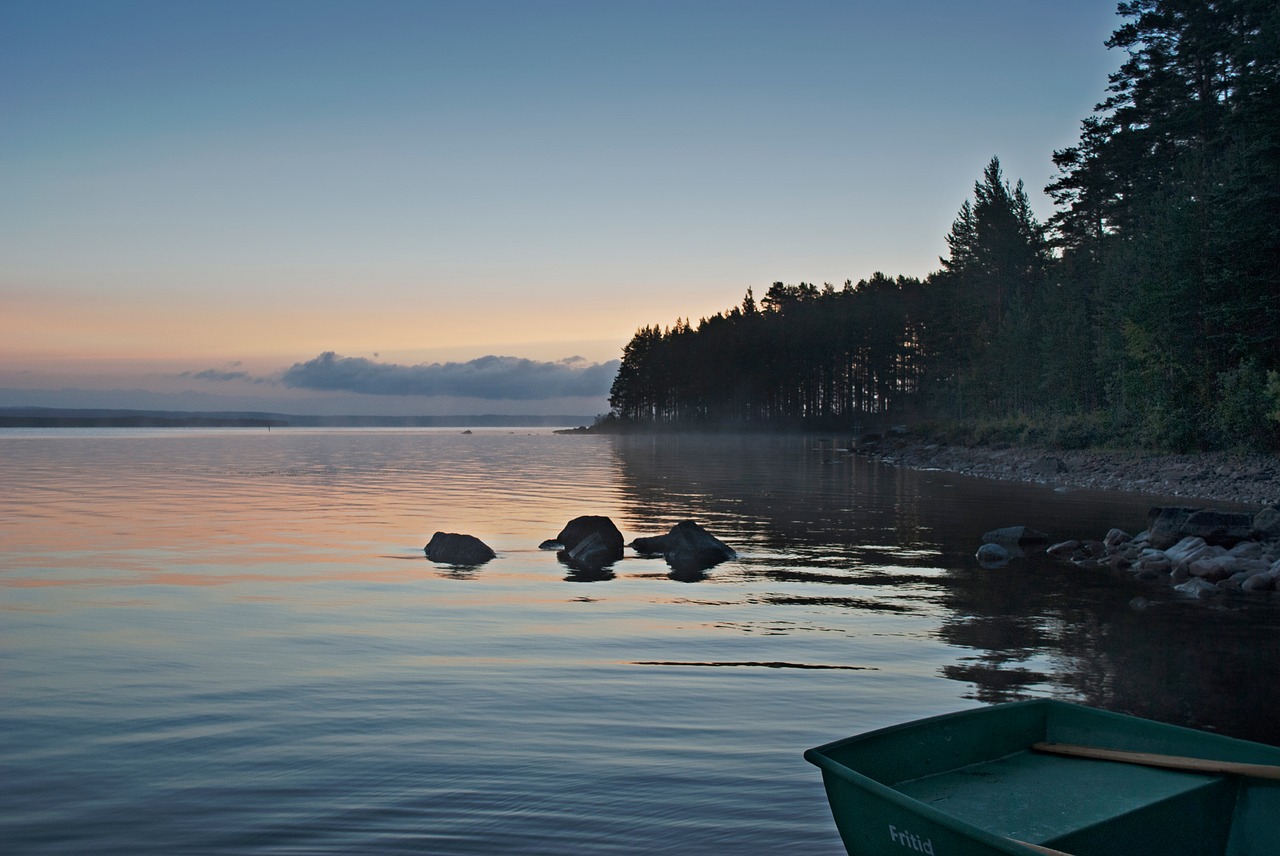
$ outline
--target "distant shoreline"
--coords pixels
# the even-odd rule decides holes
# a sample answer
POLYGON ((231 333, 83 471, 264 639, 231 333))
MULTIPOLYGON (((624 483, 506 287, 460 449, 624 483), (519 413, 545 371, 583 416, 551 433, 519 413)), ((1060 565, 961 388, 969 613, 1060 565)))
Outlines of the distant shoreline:
POLYGON ((0 408, 0 428, 189 428, 234 427, 256 428, 299 427, 503 428, 534 427, 561 428, 591 424, 592 418, 579 415, 530 415, 478 414, 474 415, 410 416, 346 415, 338 416, 252 412, 200 412, 45 408, 22 407, 18 408, 0 408))
POLYGON ((262 419, 187 417, 119 416, 89 417, 60 417, 48 416, 20 417, 0 415, 0 429, 7 428, 132 428, 147 427, 166 428, 235 427, 257 428, 286 427, 289 423, 285 421, 262 419))

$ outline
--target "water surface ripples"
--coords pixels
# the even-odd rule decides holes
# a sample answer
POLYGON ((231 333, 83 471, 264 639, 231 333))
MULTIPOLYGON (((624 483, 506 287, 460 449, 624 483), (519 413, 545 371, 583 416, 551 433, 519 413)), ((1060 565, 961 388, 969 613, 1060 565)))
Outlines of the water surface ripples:
POLYGON ((1068 538, 1141 525, 1149 500, 1124 495, 1074 494, 836 461, 805 438, 559 436, 546 431, 66 430, 0 433, 0 806, 0 840, 8 853, 790 853, 841 853, 816 772, 799 758, 807 746, 903 719, 1029 695, 1053 695, 1263 740, 1279 683, 1262 641, 1276 638, 1275 605, 1265 598, 1206 606, 1149 590, 1150 610, 1131 611, 1132 580, 1080 573, 1034 555, 992 572, 971 559, 983 530, 1021 522, 1068 538), (536 545, 578 514, 608 514, 631 539, 693 517, 740 552, 740 559, 693 578, 674 575, 661 559, 630 556, 593 580, 574 573, 536 545), (492 544, 500 558, 477 569, 429 564, 421 547, 435 530, 470 532, 492 544), (1196 648, 1169 645, 1194 634, 1196 648))

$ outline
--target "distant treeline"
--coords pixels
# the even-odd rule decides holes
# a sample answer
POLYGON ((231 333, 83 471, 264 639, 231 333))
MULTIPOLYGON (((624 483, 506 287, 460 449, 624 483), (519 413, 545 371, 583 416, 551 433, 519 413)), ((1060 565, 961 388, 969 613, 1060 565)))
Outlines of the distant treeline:
POLYGON ((994 157, 953 222, 941 268, 924 279, 880 275, 842 286, 774 283, 758 302, 750 288, 741 305, 691 324, 641 327, 625 348, 605 422, 614 427, 728 425, 850 427, 869 416, 926 415, 1063 445, 1118 442, 1169 449, 1280 445, 1280 5, 1274 0, 1138 0, 1118 6, 1125 20, 1107 44, 1126 53, 1095 113, 1083 121, 1079 144, 1053 154, 1057 175, 1047 189, 1059 209, 1044 225, 1036 220, 1021 182, 1011 187, 994 157))

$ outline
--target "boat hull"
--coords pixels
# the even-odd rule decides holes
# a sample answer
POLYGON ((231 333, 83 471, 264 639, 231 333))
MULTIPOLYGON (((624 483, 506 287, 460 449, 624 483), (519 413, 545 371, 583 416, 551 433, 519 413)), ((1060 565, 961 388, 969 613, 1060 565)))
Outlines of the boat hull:
POLYGON ((809 750, 804 756, 819 767, 840 835, 851 856, 957 856, 1031 853, 1022 841, 1076 855, 1158 853, 1164 856, 1245 856, 1280 853, 1280 782, 1041 754, 1030 748, 1037 742, 1055 742, 1280 766, 1280 749, 1051 700, 1035 700, 973 709, 883 729, 809 750))

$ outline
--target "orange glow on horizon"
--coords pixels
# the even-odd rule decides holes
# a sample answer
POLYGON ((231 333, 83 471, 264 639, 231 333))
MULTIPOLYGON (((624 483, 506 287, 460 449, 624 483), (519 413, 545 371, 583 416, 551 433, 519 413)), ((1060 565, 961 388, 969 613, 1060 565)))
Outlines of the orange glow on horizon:
POLYGON ((476 294, 439 301, 429 297, 403 302, 375 295, 366 302, 353 298, 308 302, 304 295, 289 304, 280 296, 251 301, 173 295, 110 297, 100 295, 7 297, 0 325, 0 357, 9 363, 55 364, 79 361, 185 362, 219 365, 231 360, 273 360, 280 367, 330 351, 351 356, 395 355, 393 362, 426 362, 469 359, 490 354, 552 360, 577 355, 595 363, 617 358, 637 328, 650 324, 669 325, 684 317, 696 325, 699 318, 730 308, 741 298, 726 291, 723 297, 704 298, 697 307, 660 293, 598 294, 588 302, 572 296, 535 295, 497 301, 476 294))

